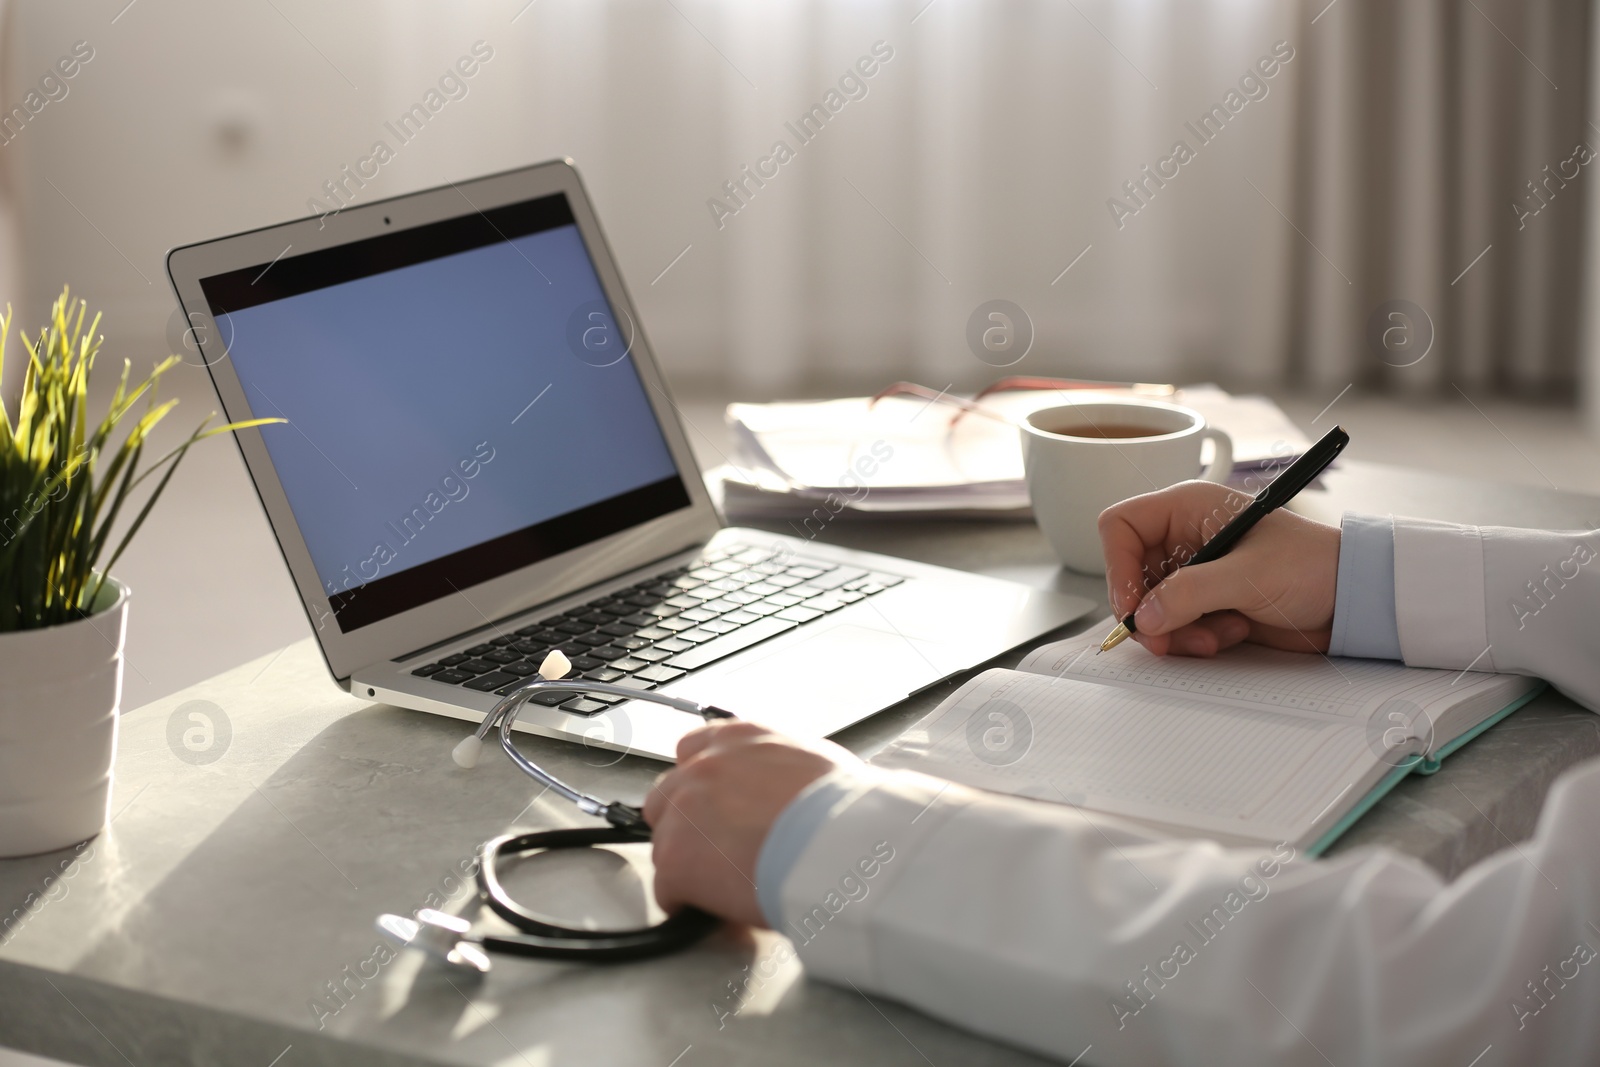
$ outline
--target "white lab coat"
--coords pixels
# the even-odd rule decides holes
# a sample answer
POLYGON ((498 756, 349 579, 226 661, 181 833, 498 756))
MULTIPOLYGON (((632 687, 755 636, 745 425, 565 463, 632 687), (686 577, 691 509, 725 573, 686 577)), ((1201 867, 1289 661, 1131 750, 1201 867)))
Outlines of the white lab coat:
MULTIPOLYGON (((1600 1063, 1600 760, 1568 772, 1552 789, 1533 840, 1501 849, 1448 884, 1414 859, 1385 849, 1363 850, 1331 860, 1283 859, 1292 849, 1230 850, 1211 843, 1161 840, 1110 818, 1091 822, 1071 808, 992 795, 906 773, 844 772, 853 787, 805 847, 780 889, 785 924, 811 976, 886 995, 956 1024, 1067 1061, 1097 1064, 1495 1065, 1600 1063)), ((1600 531, 1569 533, 1469 527, 1396 519, 1397 622, 1405 661, 1419 666, 1538 674, 1593 711, 1600 706, 1600 531)))

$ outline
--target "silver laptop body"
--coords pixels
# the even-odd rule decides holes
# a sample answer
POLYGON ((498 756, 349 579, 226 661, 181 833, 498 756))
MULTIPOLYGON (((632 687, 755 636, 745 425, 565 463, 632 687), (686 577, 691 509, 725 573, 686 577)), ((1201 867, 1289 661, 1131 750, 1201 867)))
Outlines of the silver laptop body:
MULTIPOLYGON (((721 527, 667 388, 573 165, 556 161, 175 249, 168 256, 169 278, 229 419, 276 416, 289 420, 235 435, 334 680, 361 698, 477 721, 554 646, 567 652, 581 675, 689 696, 796 735, 825 736, 1087 613, 1089 601, 990 578, 757 530, 721 527)), ((518 726, 539 734, 668 759, 696 719, 650 703, 573 697, 525 708, 518 726)), ((854 459, 868 485, 880 459, 866 445, 854 459)))

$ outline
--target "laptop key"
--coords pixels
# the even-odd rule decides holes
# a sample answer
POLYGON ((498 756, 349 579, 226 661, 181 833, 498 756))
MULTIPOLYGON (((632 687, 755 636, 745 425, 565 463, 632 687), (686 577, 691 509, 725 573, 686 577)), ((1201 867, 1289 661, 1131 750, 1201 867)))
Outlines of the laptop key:
POLYGON ((470 657, 464 654, 458 653, 445 656, 436 661, 444 667, 453 667, 468 660, 470 657))
POLYGON ((641 670, 635 673, 633 677, 660 684, 665 684, 685 675, 686 671, 666 665, 654 665, 641 670))
POLYGON ((649 647, 650 643, 648 639, 636 635, 632 636, 620 637, 613 641, 614 646, 630 651, 640 650, 649 647))
POLYGON ((701 623, 715 618, 720 613, 702 607, 687 610, 680 614, 679 619, 688 620, 694 623, 701 623))
POLYGON ((712 632, 699 627, 681 632, 677 635, 677 639, 698 644, 713 640, 717 635, 712 632))
MULTIPOLYGON (((758 620, 734 632, 681 652, 665 662, 670 666, 685 670, 693 670, 745 649, 786 631, 796 628, 797 624, 790 620, 773 617, 758 620)), ((663 647, 664 643, 659 643, 656 647, 663 647)))
POLYGON ((498 635, 490 640, 490 644, 499 647, 503 647, 511 644, 516 639, 512 636, 508 635, 498 635))
POLYGON ((576 621, 590 624, 591 627, 609 624, 612 620, 612 616, 603 612, 597 611, 592 611, 577 617, 576 621))
POLYGON ((624 624, 640 627, 653 625, 659 618, 670 617, 678 612, 676 608, 665 608, 659 611, 652 609, 648 611, 634 613, 619 620, 624 624))
POLYGON ((592 647, 602 646, 610 643, 611 635, 599 633, 590 633, 588 634, 579 635, 573 639, 580 645, 592 647))
POLYGON ((716 619, 701 624, 700 628, 711 632, 715 634, 724 634, 730 632, 739 628, 738 624, 725 621, 721 619, 716 619))
POLYGON ((676 653, 695 647, 691 642, 683 641, 675 637, 657 641, 654 646, 655 648, 665 650, 669 652, 676 653))
POLYGON ((694 628, 695 623, 680 616, 675 618, 664 620, 660 623, 658 628, 674 633, 694 628))
POLYGON ((773 594, 765 599, 765 603, 777 605, 782 608, 790 607, 800 603, 803 598, 789 593, 782 593, 778 594, 773 594))
POLYGON ((486 692, 500 687, 508 683, 521 681, 515 676, 506 672, 496 671, 463 683, 464 687, 486 692))
POLYGON ((471 656, 480 656, 494 648, 493 644, 479 644, 465 650, 466 653, 471 656))
POLYGON ((537 673, 538 669, 536 664, 526 661, 520 661, 504 665, 503 672, 520 677, 525 677, 537 673))
POLYGON ((608 646, 595 648, 590 652, 591 656, 605 661, 609 661, 623 658, 628 655, 627 651, 623 649, 608 646))
POLYGON ((870 575, 870 580, 874 583, 885 588, 889 588, 902 583, 904 579, 900 577, 883 573, 874 573, 870 575))
POLYGON ((806 566, 793 566, 788 569, 786 573, 791 576, 799 578, 803 580, 809 580, 817 577, 825 572, 814 567, 806 566))
POLYGON ((583 677, 591 681, 606 682, 614 682, 626 676, 624 672, 608 666, 599 668, 586 672, 583 677))
POLYGON ((734 624, 742 626, 756 620, 760 616, 749 612, 746 610, 739 610, 724 615, 720 621, 734 624))
POLYGON ((433 680, 453 685, 467 681, 474 677, 473 673, 447 668, 431 675, 433 680))
POLYGON ((802 605, 785 608, 774 617, 781 619, 787 619, 797 623, 806 623, 822 616, 825 612, 802 605))
POLYGON ((446 669, 445 665, 438 663, 434 663, 421 666, 411 671, 413 675, 425 677, 436 674, 446 669))
POLYGON ((614 617, 620 617, 632 614, 636 610, 635 605, 622 601, 615 601, 598 607, 599 612, 614 617))
POLYGON ((569 661, 574 669, 581 671, 592 669, 603 665, 604 661, 586 654, 579 654, 574 656, 569 655, 569 661))
POLYGON ((650 641, 656 641, 670 637, 674 631, 665 628, 658 625, 651 625, 638 630, 634 636, 650 641))
POLYGON ((615 669, 625 673, 635 671, 648 665, 646 661, 640 659, 635 656, 629 656, 622 659, 615 660, 609 665, 615 669))
POLYGON ((830 612, 846 606, 846 602, 831 594, 823 594, 807 600, 804 605, 806 608, 824 612, 830 612))
POLYGON ((823 589, 834 589, 867 576, 867 572, 859 568, 845 567, 836 567, 816 577, 809 579, 807 584, 823 589))
POLYGON ((669 659, 673 653, 658 647, 637 650, 633 654, 634 658, 652 663, 660 662, 669 659))
POLYGON ((521 657, 518 653, 502 648, 498 648, 485 654, 481 658, 489 662, 502 665, 517 662, 521 657))
POLYGON ((558 632, 567 635, 574 635, 587 633, 594 629, 593 625, 569 619, 552 628, 558 632))
POLYGON ((674 596, 665 602, 663 606, 672 608, 676 611, 698 606, 703 599, 715 599, 715 591, 711 591, 713 595, 704 597, 694 597, 686 594, 674 596))
POLYGON ((842 590, 832 594, 846 604, 854 603, 865 598, 864 594, 849 590, 842 590))
POLYGON ((592 715, 605 710, 607 705, 586 696, 581 696, 565 702, 559 705, 560 709, 574 714, 585 715, 592 715))
POLYGON ((633 677, 628 677, 618 680, 614 684, 627 688, 641 690, 650 690, 655 688, 655 683, 641 680, 633 677))
POLYGON ((457 665, 455 670, 475 676, 493 671, 498 668, 495 664, 479 659, 471 659, 457 665))
POLYGON ((747 605, 744 610, 748 613, 754 614, 760 616, 771 616, 782 610, 780 606, 763 602, 747 605))

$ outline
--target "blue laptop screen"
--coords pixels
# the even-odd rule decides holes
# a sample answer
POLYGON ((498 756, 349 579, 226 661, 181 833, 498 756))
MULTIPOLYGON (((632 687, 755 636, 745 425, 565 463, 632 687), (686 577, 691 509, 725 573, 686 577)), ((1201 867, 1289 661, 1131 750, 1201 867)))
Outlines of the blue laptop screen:
POLYGON ((631 323, 617 324, 563 195, 389 235, 202 280, 219 335, 255 416, 281 416, 289 423, 264 427, 261 435, 341 630, 348 631, 690 504, 632 358, 626 354, 631 323))

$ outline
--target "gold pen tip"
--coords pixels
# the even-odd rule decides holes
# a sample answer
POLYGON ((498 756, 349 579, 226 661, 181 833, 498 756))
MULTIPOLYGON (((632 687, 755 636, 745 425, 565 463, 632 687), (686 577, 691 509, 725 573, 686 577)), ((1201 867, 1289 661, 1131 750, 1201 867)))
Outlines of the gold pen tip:
POLYGON ((1126 626, 1120 623, 1102 643, 1097 653, 1106 651, 1115 647, 1130 636, 1130 632, 1126 626))

